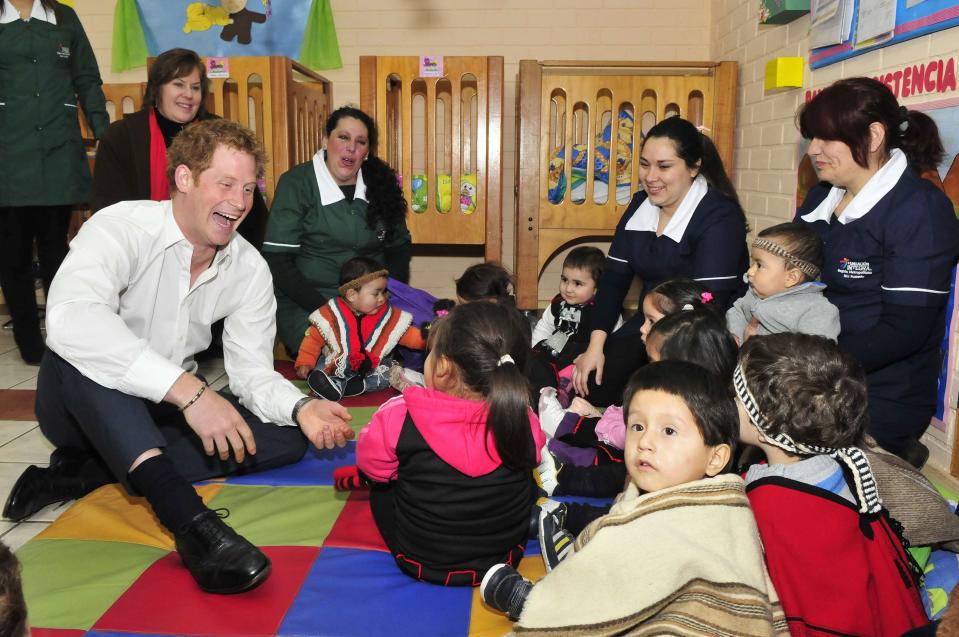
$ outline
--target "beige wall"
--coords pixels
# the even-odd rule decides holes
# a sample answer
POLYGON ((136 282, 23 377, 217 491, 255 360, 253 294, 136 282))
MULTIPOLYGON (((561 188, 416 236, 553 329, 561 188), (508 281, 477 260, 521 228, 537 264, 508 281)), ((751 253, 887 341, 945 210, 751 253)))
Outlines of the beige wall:
MULTIPOLYGON (((604 0, 595 3, 578 0, 490 0, 483 2, 469 0, 331 0, 344 67, 322 73, 333 81, 334 105, 359 102, 359 56, 385 54, 502 55, 505 59, 503 190, 504 222, 504 260, 512 267, 514 234, 515 90, 519 59, 669 60, 706 60, 709 56, 710 13, 708 0, 604 0)), ((99 59, 104 82, 129 82, 145 80, 145 69, 117 74, 110 72, 113 0, 81 0, 75 4, 99 59)), ((412 266, 413 283, 438 295, 449 296, 453 293, 453 279, 478 258, 456 257, 415 257, 412 266)), ((558 283, 560 257, 549 265, 539 297, 550 299, 558 283)))
MULTIPOLYGON (((754 229, 760 229, 792 218, 795 208, 796 171, 800 157, 799 144, 800 138, 793 117, 804 98, 804 90, 797 89, 774 95, 765 95, 763 89, 765 63, 776 57, 808 55, 809 16, 781 26, 758 25, 758 2, 754 0, 714 0, 711 58, 737 60, 740 65, 740 76, 734 180, 754 229)), ((953 28, 852 58, 815 71, 805 70, 804 88, 821 88, 842 77, 878 75, 879 71, 893 70, 907 64, 959 53, 959 29, 953 28)), ((954 402, 947 411, 947 432, 930 427, 924 439, 931 451, 930 464, 948 472, 956 430, 956 412, 954 402)), ((927 96, 900 100, 907 105, 935 98, 927 96)))

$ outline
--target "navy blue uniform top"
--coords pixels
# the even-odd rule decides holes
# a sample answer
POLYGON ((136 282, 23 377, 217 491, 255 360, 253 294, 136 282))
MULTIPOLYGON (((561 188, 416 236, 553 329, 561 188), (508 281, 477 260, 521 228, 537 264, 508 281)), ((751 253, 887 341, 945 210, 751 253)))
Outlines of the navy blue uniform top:
MULTIPOLYGON (((690 278, 700 281, 709 289, 725 297, 724 305, 728 305, 745 293, 746 287, 743 277, 749 266, 749 258, 744 217, 736 203, 710 187, 691 216, 679 241, 665 234, 657 236, 655 230, 627 230, 626 225, 648 195, 642 191, 635 194, 617 226, 597 292, 594 328, 610 332, 620 314, 624 299, 635 275, 644 282, 640 303, 647 292, 664 281, 676 278, 690 278)), ((637 333, 643 322, 641 311, 618 330, 617 334, 637 333)))
MULTIPOLYGON (((916 420, 919 432, 927 425, 935 407, 937 380, 940 364, 939 350, 945 327, 945 307, 949 293, 953 266, 959 253, 959 227, 950 200, 939 190, 908 167, 893 187, 864 214, 843 224, 833 214, 811 215, 830 192, 831 184, 821 182, 811 190, 797 213, 796 221, 808 223, 824 241, 824 265, 820 279, 827 285, 825 296, 840 310, 841 330, 840 339, 875 328, 886 305, 941 309, 932 329, 922 340, 918 350, 868 373, 870 413, 873 426, 882 429, 886 424, 896 428, 916 420)), ((881 342, 872 347, 884 347, 881 342)))

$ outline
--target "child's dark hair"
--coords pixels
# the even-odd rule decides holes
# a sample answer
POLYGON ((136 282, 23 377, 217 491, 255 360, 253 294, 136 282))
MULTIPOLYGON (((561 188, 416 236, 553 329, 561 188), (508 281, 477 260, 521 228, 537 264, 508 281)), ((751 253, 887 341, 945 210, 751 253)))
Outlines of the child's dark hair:
POLYGON ((760 410, 770 425, 769 434, 785 433, 797 442, 836 448, 860 445, 868 422, 866 382, 864 372, 857 361, 832 341, 823 337, 794 333, 754 336, 747 340, 740 352, 740 362, 749 388, 760 410))
POLYGON ((27 610, 23 594, 19 561, 7 545, 0 541, 0 636, 7 636, 18 637, 26 633, 27 610))
POLYGON ((590 272, 592 278, 594 283, 598 284, 602 276, 606 258, 605 254, 598 248, 590 246, 578 246, 570 251, 564 260, 562 267, 584 270, 590 272))
POLYGON ((432 356, 446 358, 456 365, 463 381, 470 389, 484 396, 488 407, 486 428, 492 435, 497 451, 505 466, 515 470, 527 470, 536 466, 536 451, 529 424, 530 396, 528 382, 524 371, 531 346, 529 325, 515 308, 502 304, 480 301, 455 306, 445 318, 437 320, 430 333, 430 347, 432 356), (505 355, 510 355, 512 362, 502 360, 505 355))
POLYGON ((654 287, 647 295, 654 307, 663 315, 668 315, 678 312, 688 305, 690 309, 704 308, 716 313, 722 312, 717 303, 712 300, 712 295, 702 283, 689 279, 676 278, 668 280, 654 287))
POLYGON ((694 363, 677 360, 665 360, 646 365, 633 374, 626 387, 623 400, 624 418, 628 423, 631 401, 637 392, 647 390, 662 391, 680 398, 688 407, 707 446, 726 444, 733 448, 738 439, 739 429, 738 413, 728 381, 721 380, 713 373, 694 363))
POLYGON ((479 301, 483 300, 509 304, 515 306, 515 298, 513 294, 514 282, 513 277, 506 268, 496 262, 487 262, 473 265, 466 269, 456 283, 456 295, 465 302, 479 301))
MULTIPOLYGON (((795 222, 787 222, 770 227, 758 233, 758 237, 769 240, 785 249, 792 257, 810 264, 820 271, 823 267, 824 255, 822 239, 807 224, 795 222)), ((815 278, 800 269, 805 280, 812 280, 815 278)), ((786 266, 794 268, 797 266, 787 259, 786 266)))
POLYGON ((339 285, 341 286, 369 274, 386 269, 375 260, 365 257, 353 257, 345 262, 340 268, 339 285))
POLYGON ((679 360, 694 363, 712 372, 725 382, 730 382, 737 362, 738 348, 724 321, 711 311, 701 308, 689 311, 682 311, 666 316, 654 324, 647 337, 647 343, 651 343, 654 339, 658 339, 660 360, 679 360))

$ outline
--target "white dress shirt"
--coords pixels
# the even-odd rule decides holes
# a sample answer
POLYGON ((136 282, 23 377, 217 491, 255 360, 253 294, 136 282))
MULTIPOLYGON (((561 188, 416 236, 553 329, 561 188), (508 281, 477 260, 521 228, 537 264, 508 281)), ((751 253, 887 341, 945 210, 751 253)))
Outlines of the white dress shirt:
POLYGON ((232 393, 263 421, 292 426, 292 407, 304 394, 273 369, 276 306, 271 276, 265 261, 248 242, 235 233, 227 246, 217 252, 210 266, 190 286, 190 268, 193 246, 187 241, 173 217, 172 201, 127 201, 103 209, 82 226, 52 284, 46 310, 47 345, 95 383, 159 403, 182 372, 196 372, 195 353, 205 350, 211 342, 211 324, 225 317, 223 337, 224 362, 232 393))

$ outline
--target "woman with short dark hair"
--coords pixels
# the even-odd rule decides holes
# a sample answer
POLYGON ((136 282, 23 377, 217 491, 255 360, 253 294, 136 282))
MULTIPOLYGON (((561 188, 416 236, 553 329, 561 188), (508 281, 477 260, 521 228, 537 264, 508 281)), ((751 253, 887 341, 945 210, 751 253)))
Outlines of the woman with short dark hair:
MULTIPOLYGON (((204 62, 195 51, 175 47, 159 55, 150 66, 141 110, 127 115, 111 124, 98 148, 94 170, 94 192, 91 207, 94 212, 121 201, 136 200, 169 200, 166 151, 175 137, 187 126, 195 122, 218 117, 206 110, 204 102, 209 92, 210 82, 206 74, 204 62)), ((259 249, 262 239, 268 213, 263 197, 257 189, 252 208, 237 232, 259 249)))

